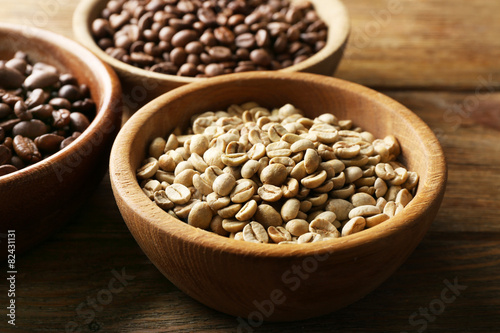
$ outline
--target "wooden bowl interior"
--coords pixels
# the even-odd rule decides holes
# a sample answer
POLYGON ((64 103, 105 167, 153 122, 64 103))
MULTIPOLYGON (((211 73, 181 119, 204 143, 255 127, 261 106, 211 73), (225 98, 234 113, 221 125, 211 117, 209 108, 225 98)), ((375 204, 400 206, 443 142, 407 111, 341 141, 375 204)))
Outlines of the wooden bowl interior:
POLYGON ((299 73, 256 72, 229 75, 185 86, 165 94, 146 105, 129 120, 119 134, 112 151, 110 175, 117 204, 130 230, 145 253, 164 275, 188 295, 217 310, 239 316, 245 315, 255 310, 252 300, 266 298, 273 289, 287 290, 281 275, 295 265, 299 265, 314 256, 323 255, 328 258, 299 291, 286 291, 287 303, 276 308, 270 320, 296 320, 327 313, 351 303, 367 294, 391 275, 410 254, 423 237, 436 213, 443 195, 446 171, 443 155, 438 142, 428 127, 414 114, 393 100, 367 88, 340 80, 316 75, 299 73), (405 164, 420 175, 418 194, 402 213, 373 228, 328 242, 296 245, 292 247, 236 241, 188 225, 169 216, 146 197, 140 188, 135 177, 135 171, 144 159, 148 144, 157 136, 165 136, 177 126, 187 128, 192 115, 205 111, 225 109, 229 104, 255 101, 266 107, 279 107, 286 103, 290 103, 303 110, 306 116, 313 117, 326 112, 332 112, 340 119, 348 119, 381 138, 391 133, 400 140, 405 164), (233 290, 239 290, 237 298, 230 296, 233 290))
POLYGON ((31 62, 44 62, 54 66, 62 73, 70 73, 75 76, 80 84, 84 83, 89 87, 91 96, 96 104, 97 114, 87 129, 68 147, 39 162, 0 178, 0 204, 2 212, 1 227, 15 229, 23 233, 23 237, 16 244, 19 253, 44 239, 65 222, 77 208, 83 204, 85 199, 102 178, 105 172, 112 141, 119 129, 121 121, 121 88, 116 74, 89 51, 73 41, 51 32, 29 27, 7 24, 0 24, 0 60, 10 59, 18 50, 27 53, 31 62), (26 205, 18 202, 29 203, 29 210, 26 205))

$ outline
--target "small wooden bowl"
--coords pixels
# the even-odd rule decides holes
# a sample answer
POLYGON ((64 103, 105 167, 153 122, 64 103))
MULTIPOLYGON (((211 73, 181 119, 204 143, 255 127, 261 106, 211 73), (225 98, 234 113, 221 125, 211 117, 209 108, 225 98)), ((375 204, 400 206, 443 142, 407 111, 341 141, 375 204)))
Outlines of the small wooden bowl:
POLYGON ((210 307, 226 313, 244 318, 248 325, 253 325, 261 320, 282 321, 298 320, 325 314, 345 306, 361 298, 381 284, 406 260, 424 236, 437 212, 444 194, 447 172, 444 156, 438 141, 427 125, 413 113, 395 101, 377 92, 356 84, 333 78, 304 73, 256 72, 228 75, 181 87, 159 97, 142 108, 127 122, 117 137, 111 153, 110 176, 115 197, 121 213, 131 232, 147 256, 168 279, 187 294, 210 307), (309 118, 325 112, 332 112, 340 119, 348 119, 380 138, 392 133, 399 140, 402 148, 402 161, 410 170, 418 172, 420 179, 416 196, 402 213, 375 227, 349 236, 317 243, 294 245, 258 244, 230 239, 193 227, 170 216, 148 199, 139 186, 134 173, 145 156, 149 142, 157 136, 165 136, 177 126, 186 128, 192 115, 209 110, 221 110, 233 103, 241 103, 253 100, 266 107, 277 107, 290 103, 303 110, 309 118))
POLYGON ((19 50, 27 53, 31 61, 47 63, 56 67, 62 73, 71 73, 77 78, 78 82, 87 84, 97 107, 97 115, 81 136, 65 149, 35 164, 0 178, 0 233, 5 233, 9 230, 16 230, 16 253, 22 252, 46 238, 64 223, 80 207, 105 174, 112 142, 121 125, 121 90, 119 81, 112 69, 87 50, 73 41, 48 31, 25 26, 6 24, 0 24, 0 59, 9 59, 19 50))
MULTIPOLYGON (((73 30, 76 39, 94 53, 101 59, 112 66, 120 78, 123 88, 125 97, 124 104, 132 109, 136 110, 154 98, 172 89, 188 83, 199 82, 206 79, 163 74, 152 72, 127 64, 108 55, 95 43, 91 33, 91 25, 94 20, 99 17, 101 12, 106 6, 108 0, 82 0, 74 12, 73 21, 73 30)), ((319 15, 329 27, 326 46, 322 50, 306 60, 300 63, 281 70, 283 72, 307 72, 328 75, 333 75, 340 61, 348 38, 350 26, 349 18, 346 9, 340 0, 310 0, 314 5, 319 15)))

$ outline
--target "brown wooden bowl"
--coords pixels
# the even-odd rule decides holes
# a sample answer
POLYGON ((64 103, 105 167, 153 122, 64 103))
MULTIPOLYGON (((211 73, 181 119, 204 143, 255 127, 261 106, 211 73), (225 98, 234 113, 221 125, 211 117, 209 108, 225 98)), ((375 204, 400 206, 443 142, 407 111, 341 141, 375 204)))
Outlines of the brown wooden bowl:
MULTIPOLYGON (((95 43, 91 33, 91 25, 94 20, 99 17, 101 12, 106 6, 108 0, 81 0, 74 13, 73 20, 73 29, 76 39, 94 53, 101 59, 112 66, 119 76, 123 87, 125 105, 134 110, 145 104, 154 98, 172 89, 188 83, 199 82, 206 79, 163 74, 152 72, 127 64, 108 55, 95 43)), ((333 75, 340 61, 349 34, 350 24, 346 9, 340 0, 310 0, 314 5, 320 17, 325 21, 329 28, 326 46, 319 52, 299 64, 280 70, 284 72, 307 72, 328 75, 333 75)))
MULTIPOLYGON (((16 253, 19 253, 40 242, 62 225, 80 207, 105 174, 112 142, 121 125, 121 90, 118 78, 109 66, 103 63, 90 52, 75 42, 51 32, 31 27, 7 24, 0 24, 0 59, 10 59, 17 50, 26 51, 31 61, 47 63, 56 67, 62 73, 72 73, 80 83, 88 84, 97 108, 97 115, 82 135, 69 146, 55 154, 35 164, 10 174, 0 177, 0 233, 4 234, 9 230, 16 230, 16 253)), ((2 244, 8 243, 3 239, 2 244)))
POLYGON ((210 307, 229 314, 242 317, 247 325, 254 326, 262 320, 283 321, 298 320, 325 314, 345 306, 361 298, 381 284, 406 260, 424 236, 437 212, 444 194, 447 172, 444 156, 439 143, 431 130, 420 118, 403 106, 382 94, 359 85, 334 78, 305 73, 256 72, 228 75, 181 87, 161 96, 140 109, 125 125, 117 137, 111 153, 110 174, 114 194, 121 213, 129 229, 147 256, 168 279, 187 294, 210 307), (148 145, 156 136, 165 136, 177 126, 186 128, 192 115, 209 110, 225 109, 229 104, 255 101, 266 107, 277 107, 290 103, 303 110, 306 116, 313 117, 325 112, 332 112, 340 119, 348 119, 380 138, 393 133, 402 146, 402 161, 410 170, 418 172, 420 179, 416 196, 402 213, 377 226, 352 235, 329 241, 307 244, 284 245, 251 243, 230 239, 191 226, 172 217, 158 207, 143 193, 136 180, 135 171, 145 157, 148 145))

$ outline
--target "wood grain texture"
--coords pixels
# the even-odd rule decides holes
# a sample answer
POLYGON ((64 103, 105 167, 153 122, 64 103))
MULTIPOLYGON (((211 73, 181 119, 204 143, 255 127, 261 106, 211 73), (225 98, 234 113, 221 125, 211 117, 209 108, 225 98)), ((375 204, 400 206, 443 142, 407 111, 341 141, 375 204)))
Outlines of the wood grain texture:
MULTIPOLYGON (((420 328, 425 332, 496 332, 500 326, 500 198, 499 187, 500 94, 481 95, 481 102, 468 117, 466 110, 445 113, 453 106, 462 105, 476 96, 475 89, 482 86, 481 93, 489 92, 477 77, 489 79, 491 91, 498 91, 498 24, 497 15, 499 3, 492 0, 470 1, 460 0, 402 1, 402 5, 412 10, 406 11, 370 40, 368 46, 362 49, 345 49, 351 58, 342 60, 338 72, 339 76, 379 88, 392 87, 409 91, 382 91, 413 110, 439 134, 449 168, 447 191, 440 210, 427 235, 407 261, 382 285, 363 299, 333 314, 312 320, 282 324, 268 324, 255 328, 254 332, 417 332, 420 328), (468 287, 424 328, 418 308, 426 308, 445 288, 444 280, 455 280, 468 287), (409 322, 411 315, 416 312, 419 324, 409 322), (453 59, 453 66, 448 66, 449 59, 453 59), (459 89, 464 92, 450 92, 459 89)), ((236 332, 239 324, 236 319, 209 309, 179 291, 162 276, 146 257, 132 237, 121 217, 112 197, 109 178, 105 178, 98 189, 71 223, 44 243, 18 259, 22 274, 18 274, 18 316, 16 329, 7 324, 2 311, 0 332, 63 332, 66 324, 73 320, 83 332, 236 332), (114 294, 111 302, 91 312, 88 297, 95 298, 100 290, 107 288, 115 270, 136 277, 119 293, 114 294), (76 310, 81 303, 85 316, 80 316, 76 310)), ((52 1, 18 0, 3 3, 0 20, 13 23, 24 22, 42 9, 40 4, 52 1)), ((356 29, 372 18, 370 11, 385 8, 387 2, 380 0, 346 0, 353 24, 353 39, 356 29)), ((78 1, 58 0, 61 9, 43 27, 71 37, 71 15, 78 1)), ((3 265, 0 280, 5 282, 5 270, 3 265)), ((4 294, 0 299, 2 309, 7 298, 4 294)))
POLYGON ((257 302, 265 301, 273 308, 256 314, 273 321, 287 321, 314 317, 334 311, 359 299, 382 283, 410 254, 422 238, 436 214, 443 196, 446 180, 446 167, 442 150, 432 131, 410 111, 391 99, 373 90, 339 79, 306 73, 250 72, 212 79, 183 86, 149 103, 128 120, 115 140, 110 160, 110 175, 114 193, 120 211, 132 234, 148 257, 166 277, 182 290, 204 304, 225 313, 246 318, 254 314, 257 302), (417 194, 401 214, 378 226, 335 241, 299 245, 292 247, 234 241, 190 226, 171 217, 144 195, 136 180, 136 171, 141 165, 147 147, 154 138, 167 135, 177 127, 185 130, 192 116, 208 110, 222 110, 233 104, 241 104, 251 100, 270 109, 290 103, 304 112, 305 117, 313 119, 325 112, 332 112, 340 119, 350 119, 358 126, 380 138, 390 135, 396 136, 401 147, 402 157, 409 169, 418 173, 420 179, 417 194), (309 274, 299 274, 302 266, 309 274), (237 289, 238 296, 231 295, 237 289))
MULTIPOLYGON (((109 66, 103 64, 98 58, 81 46, 66 38, 53 33, 38 29, 26 29, 20 26, 0 23, 0 60, 9 59, 21 48, 33 63, 42 62, 55 66, 62 73, 71 73, 80 83, 89 87, 93 99, 96 105, 97 113, 91 124, 81 136, 66 149, 21 170, 1 177, 0 182, 0 233, 15 229, 20 233, 27 234, 16 242, 16 251, 19 253, 46 238, 63 224, 76 210, 81 203, 97 186, 104 176, 111 146, 121 123, 121 106, 116 101, 121 95, 120 83, 116 75, 109 66), (30 210, 20 202, 30 202, 30 210)), ((7 258, 5 251, 0 258, 7 258)))

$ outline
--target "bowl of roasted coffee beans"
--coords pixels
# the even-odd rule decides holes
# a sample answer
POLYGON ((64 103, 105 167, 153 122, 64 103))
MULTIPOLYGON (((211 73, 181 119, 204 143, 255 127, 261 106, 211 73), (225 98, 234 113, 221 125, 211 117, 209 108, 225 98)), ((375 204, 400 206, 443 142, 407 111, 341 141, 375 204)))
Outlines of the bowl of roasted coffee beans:
POLYGON ((16 231, 16 253, 19 253, 44 239, 71 217, 101 180, 106 170, 112 142, 121 125, 121 90, 119 81, 112 69, 83 47, 66 38, 44 30, 18 25, 0 24, 0 232, 16 231))
POLYGON ((430 129, 419 117, 392 99, 365 87, 338 79, 314 74, 264 71, 230 74, 180 87, 153 100, 133 115, 118 135, 111 153, 110 176, 115 198, 127 226, 147 256, 169 280, 193 298, 212 308, 238 317, 243 330, 253 329, 265 320, 276 321, 298 320, 326 314, 358 300, 381 284, 402 264, 420 242, 438 211, 444 193, 447 171, 444 156, 438 140, 430 129))
POLYGON ((156 0, 147 1, 129 0, 82 0, 74 13, 74 32, 77 39, 115 69, 122 81, 126 98, 124 103, 132 108, 137 108, 157 96, 181 85, 228 73, 263 70, 276 70, 288 72, 308 72, 329 75, 333 74, 341 58, 349 32, 349 19, 344 5, 338 0, 323 1, 319 0, 174 0, 170 1, 156 0))

